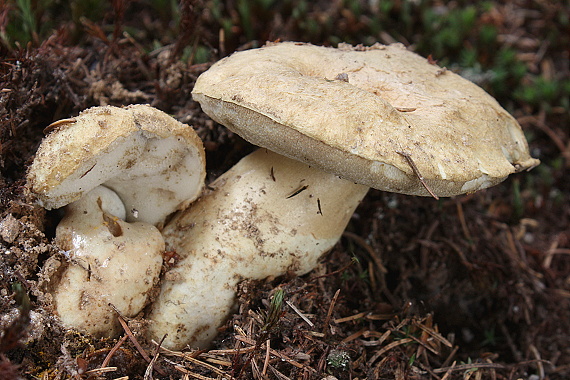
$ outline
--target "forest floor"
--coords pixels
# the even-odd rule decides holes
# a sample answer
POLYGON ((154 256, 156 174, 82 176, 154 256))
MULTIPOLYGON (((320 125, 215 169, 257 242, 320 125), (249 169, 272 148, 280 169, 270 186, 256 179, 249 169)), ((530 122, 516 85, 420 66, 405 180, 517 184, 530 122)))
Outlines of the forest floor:
POLYGON ((0 329, 0 379, 116 379, 126 375, 130 379, 324 379, 488 379, 570 379, 570 4, 566 1, 452 2, 424 1, 181 1, 115 2, 38 2, 36 9, 25 8, 26 2, 0 1, 0 329), (321 261, 318 267, 307 275, 241 283, 237 311, 223 327, 210 350, 169 352, 143 339, 144 315, 126 321, 124 334, 119 339, 96 339, 61 326, 51 311, 43 267, 48 257, 61 254, 52 241, 60 214, 35 205, 25 190, 25 173, 42 138, 44 127, 57 120, 70 117, 91 106, 148 103, 191 125, 205 142, 209 183, 254 148, 204 115, 190 96, 196 78, 214 62, 236 50, 252 48, 272 40, 293 40, 333 46, 342 41, 365 45, 398 42, 477 83, 493 95, 522 125, 534 157, 541 159, 541 165, 527 173, 516 174, 494 188, 438 201, 371 190, 356 212, 340 242, 321 261), (284 290, 284 302, 268 334, 261 330, 276 289, 284 290))

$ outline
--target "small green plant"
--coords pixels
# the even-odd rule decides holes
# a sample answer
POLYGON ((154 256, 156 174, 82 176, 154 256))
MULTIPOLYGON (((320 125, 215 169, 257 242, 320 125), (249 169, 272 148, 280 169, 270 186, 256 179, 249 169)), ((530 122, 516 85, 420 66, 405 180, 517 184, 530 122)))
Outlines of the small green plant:
POLYGON ((498 51, 490 64, 490 70, 493 75, 491 81, 491 89, 494 95, 500 97, 511 97, 514 88, 517 88, 520 84, 521 79, 527 74, 527 66, 517 58, 517 54, 515 50, 511 48, 503 48, 498 51))
POLYGON ((110 7, 110 2, 104 2, 96 0, 73 0, 69 1, 45 0, 0 0, 0 8, 4 7, 2 15, 5 19, 3 27, 0 31, 0 43, 9 49, 13 49, 17 46, 26 46, 29 42, 38 45, 53 33, 55 28, 71 20, 75 25, 77 30, 82 30, 82 21, 87 17, 92 21, 98 21, 102 19, 104 14, 110 7))
POLYGON ((277 289, 271 299, 270 304, 267 311, 263 313, 264 317, 264 324, 262 328, 262 333, 268 333, 277 327, 282 311, 284 301, 285 293, 283 289, 277 289))
POLYGON ((429 47, 432 53, 438 57, 444 57, 450 52, 459 51, 474 29, 477 18, 477 9, 474 5, 463 8, 447 9, 443 10, 441 7, 431 7, 425 10, 423 14, 423 21, 425 29, 426 38, 425 42, 429 41, 429 47))
POLYGON ((570 110, 570 79, 562 80, 549 79, 539 76, 530 78, 530 82, 516 89, 514 93, 514 98, 533 106, 540 107, 548 112, 552 110, 553 107, 561 107, 568 111, 570 110))
POLYGON ((481 346, 495 346, 497 343, 497 339, 494 326, 489 328, 487 328, 484 332, 484 339, 481 343, 481 346))
POLYGON ((335 350, 331 350, 326 359, 327 365, 331 368, 339 370, 347 370, 350 364, 350 356, 347 351, 334 349, 335 350))
POLYGON ((36 14, 32 8, 31 0, 16 0, 14 1, 7 1, 5 5, 7 13, 8 23, 2 32, 1 35, 2 42, 7 46, 13 46, 13 44, 18 43, 24 45, 33 40, 37 41, 38 37, 36 14))
POLYGON ((416 353, 413 353, 409 359, 408 361, 408 365, 411 367, 412 367, 416 359, 416 353))

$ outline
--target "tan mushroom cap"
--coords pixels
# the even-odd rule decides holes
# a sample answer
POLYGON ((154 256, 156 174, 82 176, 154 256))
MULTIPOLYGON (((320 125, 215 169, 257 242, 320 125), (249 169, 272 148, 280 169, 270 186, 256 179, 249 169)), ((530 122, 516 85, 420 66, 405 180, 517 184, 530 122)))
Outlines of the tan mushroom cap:
POLYGON ((442 69, 398 44, 386 46, 377 44, 367 48, 340 45, 338 49, 291 42, 284 42, 233 54, 217 63, 199 77, 192 94, 208 115, 254 144, 270 149, 358 183, 382 190, 425 196, 430 195, 419 179, 421 175, 429 188, 439 196, 449 196, 479 190, 499 183, 512 173, 536 166, 540 162, 530 157, 526 140, 519 124, 486 92, 471 82, 449 71, 442 69))
POLYGON ((153 224, 163 223, 165 217, 178 209, 184 208, 201 193, 205 175, 205 155, 202 142, 192 128, 178 121, 161 111, 146 105, 133 105, 123 108, 108 106, 91 108, 82 112, 79 116, 58 122, 56 129, 44 139, 28 172, 28 187, 42 206, 48 209, 59 208, 79 199, 84 194, 101 184, 115 191, 123 202, 127 211, 126 220, 147 222, 153 224))

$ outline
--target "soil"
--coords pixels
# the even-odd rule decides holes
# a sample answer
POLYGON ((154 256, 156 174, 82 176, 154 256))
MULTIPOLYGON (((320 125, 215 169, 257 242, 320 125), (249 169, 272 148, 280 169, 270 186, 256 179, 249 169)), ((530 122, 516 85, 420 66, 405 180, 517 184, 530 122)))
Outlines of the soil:
MULTIPOLYGON (((331 30, 349 42, 357 43, 369 17, 337 4, 332 8, 315 1, 307 13, 309 20, 330 19, 329 26, 310 35, 291 14, 279 14, 259 5, 251 11, 252 28, 236 20, 236 9, 229 0, 222 9, 235 24, 233 33, 220 41, 219 22, 204 2, 183 1, 180 33, 161 35, 161 28, 172 30, 146 3, 117 1, 102 20, 74 23, 62 16, 55 18, 56 27, 46 36, 22 47, 1 45, 0 56, 0 321, 0 379, 116 379, 126 375, 130 379, 234 378, 254 379, 570 379, 570 117, 567 91, 556 104, 515 101, 506 94, 493 94, 519 120, 530 141, 531 153, 543 163, 530 172, 514 175, 496 187, 471 194, 438 201, 371 190, 354 215, 342 239, 313 272, 301 277, 288 276, 240 283, 237 311, 222 328, 210 350, 170 352, 144 340, 144 315, 123 322, 125 333, 118 339, 97 339, 62 327, 52 312, 48 288, 52 268, 45 266, 49 258, 65 261, 53 239, 60 212, 41 209, 26 191, 25 173, 48 125, 95 105, 148 103, 191 125, 204 141, 207 154, 208 181, 212 181, 254 148, 204 115, 189 94, 197 77, 216 60, 234 51, 258 46, 267 39, 296 40, 329 45, 331 30), (185 54, 199 44, 208 48, 209 61, 199 64, 185 54), (282 290, 283 304, 271 303, 282 290), (155 40, 161 45, 157 50, 146 49, 155 40)), ((484 17, 499 29, 501 44, 514 48, 530 74, 566 80, 570 77, 568 37, 546 44, 553 30, 570 37, 567 2, 515 1, 508 4, 494 3, 484 17)), ((389 34, 378 32, 380 42, 400 41, 413 47, 419 30, 389 34)))

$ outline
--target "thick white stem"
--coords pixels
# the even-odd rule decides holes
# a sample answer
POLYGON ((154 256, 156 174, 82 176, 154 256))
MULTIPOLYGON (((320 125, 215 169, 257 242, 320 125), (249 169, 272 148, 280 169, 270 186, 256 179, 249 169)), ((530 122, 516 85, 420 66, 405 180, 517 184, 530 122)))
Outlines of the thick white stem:
POLYGON ((205 347, 215 336, 218 328, 228 316, 235 302, 236 284, 243 279, 261 279, 290 272, 300 275, 313 269, 322 255, 333 247, 340 237, 356 207, 369 189, 269 151, 261 149, 246 157, 211 185, 212 190, 185 211, 178 213, 163 231, 168 250, 174 250, 182 258, 165 276, 160 294, 149 317, 152 321, 150 328, 151 337, 160 340, 164 334, 169 334, 163 345, 172 348, 182 348, 187 345, 205 347))
POLYGON ((124 316, 131 317, 139 313, 147 303, 149 293, 158 280, 162 264, 162 254, 164 250, 164 241, 158 229, 147 223, 128 223, 119 218, 125 216, 125 210, 120 198, 111 190, 99 185, 79 200, 66 206, 66 215, 56 229, 56 243, 68 254, 70 262, 62 267, 53 277, 50 283, 55 309, 64 325, 98 336, 111 337, 117 334, 121 329, 111 304, 124 316))

